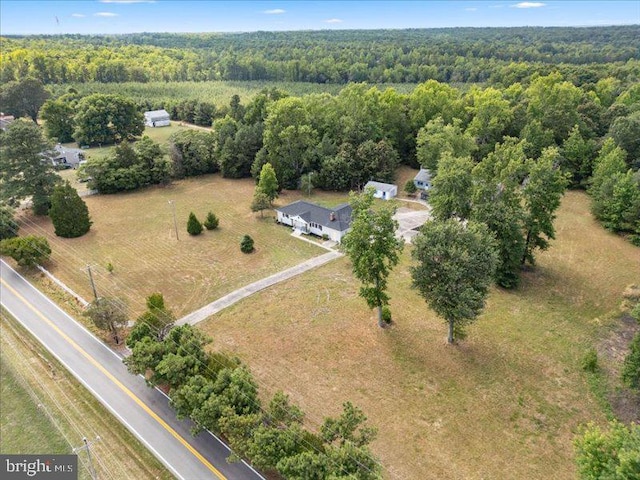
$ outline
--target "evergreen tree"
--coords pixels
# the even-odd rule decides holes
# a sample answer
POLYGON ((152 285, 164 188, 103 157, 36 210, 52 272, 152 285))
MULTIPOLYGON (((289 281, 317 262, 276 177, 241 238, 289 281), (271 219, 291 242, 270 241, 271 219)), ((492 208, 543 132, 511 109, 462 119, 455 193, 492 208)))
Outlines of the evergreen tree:
POLYGON ((204 227, 208 230, 213 230, 219 227, 219 221, 215 214, 213 212, 209 211, 206 218, 204 224, 203 222, 204 227))
POLYGON ((19 227, 18 223, 14 220, 14 209, 7 205, 0 204, 0 240, 16 237, 19 227))
POLYGON ((251 253, 254 251, 254 240, 248 235, 244 235, 240 245, 241 251, 246 254, 251 253))
POLYGON ((31 196, 34 213, 41 215, 47 215, 50 205, 50 196, 59 178, 55 173, 52 163, 50 159, 53 155, 49 145, 45 141, 40 128, 35 124, 28 121, 16 120, 10 124, 6 131, 0 137, 0 198, 4 200, 20 200, 31 196))
POLYGON ((187 230, 190 235, 196 236, 202 233, 203 229, 202 223, 197 219, 196 215, 192 212, 190 212, 187 225, 187 230))
POLYGON ((65 184, 55 187, 51 199, 51 207, 49 213, 51 219, 54 226, 56 235, 65 238, 72 238, 79 237, 88 232, 92 224, 89 215, 88 209, 85 203, 74 188, 67 181, 65 184))

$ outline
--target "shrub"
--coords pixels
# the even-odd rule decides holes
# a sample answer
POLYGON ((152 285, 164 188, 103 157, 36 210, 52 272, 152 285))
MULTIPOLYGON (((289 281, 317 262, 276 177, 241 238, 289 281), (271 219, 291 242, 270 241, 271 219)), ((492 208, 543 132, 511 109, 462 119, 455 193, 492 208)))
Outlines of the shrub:
POLYGON ((637 332, 633 339, 630 346, 630 350, 625 359, 622 371, 622 382, 630 388, 640 390, 640 332, 637 332))
POLYGON ((195 236, 201 234, 203 230, 203 227, 201 223, 197 218, 193 212, 190 212, 187 225, 187 230, 190 235, 195 236))
POLYGON ((251 253, 254 251, 254 240, 248 235, 244 235, 244 236, 241 242, 240 247, 241 251, 246 254, 251 253))
POLYGON ((392 320, 392 316, 390 308, 387 306, 383 306, 382 309, 382 319, 385 324, 391 324, 392 320))
POLYGON ((583 370, 589 372, 593 373, 597 371, 598 367, 598 362, 597 353, 595 349, 591 347, 586 353, 582 359, 581 365, 583 370))
POLYGON ((208 230, 212 230, 216 229, 219 225, 219 221, 215 214, 213 212, 209 211, 205 220, 203 224, 206 229, 208 230))
POLYGON ((417 192, 417 188, 413 180, 408 180, 404 186, 404 190, 407 195, 412 196, 417 192))
POLYGON ((108 262, 106 266, 106 270, 110 273, 113 273, 114 269, 114 267, 112 263, 110 262, 108 262))

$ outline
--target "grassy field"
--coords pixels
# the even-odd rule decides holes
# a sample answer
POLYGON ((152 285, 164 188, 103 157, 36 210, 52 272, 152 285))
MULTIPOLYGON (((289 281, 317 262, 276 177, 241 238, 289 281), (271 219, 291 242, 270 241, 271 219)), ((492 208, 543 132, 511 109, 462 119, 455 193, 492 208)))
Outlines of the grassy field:
MULTIPOLYGON (((148 479, 169 479, 173 477, 112 415, 25 331, 3 311, 0 322, 0 343, 1 347, 0 366, 1 385, 0 394, 0 450, 4 453, 71 453, 73 448, 81 446, 83 437, 93 440, 100 435, 100 440, 93 443, 91 450, 95 468, 100 479, 106 480, 131 478, 148 479)), ((90 480, 86 454, 81 452, 79 456, 80 480, 90 480)))
MULTIPOLYGON (((492 290, 485 313, 469 331, 469 339, 454 347, 446 345, 446 328, 410 286, 410 246, 392 275, 390 293, 395 326, 383 332, 376 327, 374 316, 361 299, 347 259, 341 259, 248 298, 200 325, 214 340, 213 347, 237 354, 252 368, 265 396, 282 388, 306 411, 309 427, 318 427, 324 416, 337 414, 343 401, 350 400, 361 406, 380 435, 373 445, 389 479, 576 478, 571 441, 580 423, 605 420, 602 402, 592 392, 579 364, 585 352, 616 329, 615 315, 625 286, 640 282, 640 256, 637 248, 602 229, 589 215, 587 195, 570 191, 564 198, 556 221, 557 237, 549 251, 539 255, 537 268, 524 274, 522 287, 515 291, 492 290)), ((252 180, 229 180, 213 175, 176 182, 171 186, 115 196, 94 196, 86 198, 94 223, 90 234, 69 241, 54 237, 49 220, 23 217, 22 233, 47 234, 54 252, 51 270, 86 298, 92 297, 84 266, 92 263, 100 295, 113 294, 128 299, 134 314, 142 309, 144 295, 160 290, 180 316, 238 287, 322 252, 318 247, 292 238, 287 229, 248 210, 254 186, 252 180), (185 234, 186 217, 191 209, 201 218, 211 209, 221 218, 221 229, 195 238, 185 234), (257 253, 240 255, 238 243, 244 232, 255 238, 257 253), (181 239, 176 242, 168 199, 176 201, 181 239), (104 268, 108 261, 116 267, 111 276, 104 268)), ((332 206, 347 199, 343 194, 314 192, 311 201, 332 206)), ((285 192, 277 202, 280 206, 301 198, 300 192, 285 192)), ((416 171, 402 167, 397 183, 401 187, 416 171)))
MULTIPOLYGON (((127 194, 90 196, 85 198, 93 223, 90 233, 77 239, 63 239, 55 236, 50 220, 25 213, 21 218, 21 234, 46 235, 53 250, 52 261, 48 268, 87 300, 92 296, 85 266, 91 265, 99 294, 117 296, 127 300, 134 316, 143 310, 145 297, 156 291, 164 293, 167 302, 179 317, 235 289, 324 252, 318 247, 291 237, 289 228, 275 224, 272 211, 263 217, 250 211, 250 204, 255 186, 252 179, 228 180, 215 174, 176 182, 167 187, 156 187, 127 194), (187 218, 191 210, 203 221, 209 209, 220 218, 220 228, 192 238, 186 231, 187 218), (240 253, 239 243, 244 233, 254 237, 256 251, 249 255, 240 253), (170 200, 175 201, 179 240, 176 240, 170 200), (109 262, 115 267, 112 274, 107 273, 106 266, 109 262)), ((319 193, 312 198, 334 205, 346 200, 343 194, 319 193)), ((277 204, 283 205, 300 198, 298 192, 284 192, 277 204)))
POLYGON ((374 315, 357 295, 359 285, 352 277, 348 260, 344 258, 248 298, 199 325, 214 339, 213 348, 235 353, 248 363, 266 395, 283 388, 307 413, 308 425, 317 427, 324 416, 337 413, 342 402, 349 400, 361 406, 380 433, 372 448, 381 459, 388 479, 551 479, 575 479, 571 440, 581 422, 605 420, 602 408, 590 390, 579 363, 586 350, 615 327, 614 315, 626 284, 640 281, 640 256, 637 248, 600 228, 589 215, 586 195, 570 191, 564 198, 557 221, 557 238, 549 251, 540 255, 538 268, 524 275, 523 285, 515 292, 493 289, 485 313, 469 331, 469 339, 454 347, 446 345, 446 328, 410 286, 409 247, 392 275, 390 293, 395 326, 384 332, 375 327, 374 315))
MULTIPOLYGON (((95 82, 75 84, 67 84, 51 86, 55 91, 56 96, 65 92, 71 87, 77 90, 81 96, 95 93, 112 94, 120 94, 133 99, 156 101, 171 98, 178 98, 184 100, 205 100, 219 106, 228 105, 232 96, 236 94, 240 96, 241 102, 246 105, 256 94, 266 88, 278 88, 285 91, 294 96, 300 96, 312 93, 323 93, 338 94, 346 85, 296 82, 238 81, 211 81, 207 82, 159 82, 139 83, 135 82, 115 83, 101 83, 95 82)), ((380 84, 376 86, 382 90, 390 87, 401 93, 409 93, 415 88, 416 84, 380 84)))

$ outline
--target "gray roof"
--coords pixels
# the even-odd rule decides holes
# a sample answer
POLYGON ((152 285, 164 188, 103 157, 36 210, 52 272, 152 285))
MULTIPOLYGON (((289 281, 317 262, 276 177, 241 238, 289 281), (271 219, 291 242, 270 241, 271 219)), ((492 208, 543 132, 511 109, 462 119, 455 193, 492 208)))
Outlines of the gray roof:
POLYGON ((374 181, 369 181, 365 186, 364 188, 372 187, 379 191, 392 192, 394 189, 397 190, 397 186, 392 184, 390 184, 374 181))
POLYGON ((417 175, 414 178, 415 181, 428 182, 431 180, 431 174, 429 170, 427 169, 421 168, 417 175))
POLYGON ((144 113, 145 118, 152 119, 150 120, 157 119, 169 119, 170 117, 169 113, 165 110, 163 109, 161 110, 149 111, 144 113))
POLYGON ((73 165, 78 164, 82 160, 84 160, 84 151, 80 149, 68 148, 58 144, 55 147, 55 154, 54 159, 59 161, 64 160, 61 162, 73 165))
POLYGON ((275 210, 293 216, 299 216, 307 222, 312 222, 339 231, 345 231, 350 228, 352 207, 348 204, 341 204, 332 209, 327 208, 301 200, 282 207, 275 210), (335 213, 335 220, 331 220, 331 213, 335 213))

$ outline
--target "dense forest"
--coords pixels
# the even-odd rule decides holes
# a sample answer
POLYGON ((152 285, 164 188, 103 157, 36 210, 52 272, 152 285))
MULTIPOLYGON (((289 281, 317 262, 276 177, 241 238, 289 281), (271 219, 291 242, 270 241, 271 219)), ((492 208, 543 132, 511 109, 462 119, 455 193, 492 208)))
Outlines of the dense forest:
POLYGON ((640 27, 636 25, 581 28, 453 28, 437 29, 277 32, 262 32, 227 34, 183 34, 151 33, 85 36, 78 35, 10 37, 2 38, 2 60, 0 68, 0 81, 5 82, 32 76, 46 84, 95 81, 104 83, 115 82, 254 80, 329 83, 367 82, 372 83, 420 83, 431 79, 443 82, 479 82, 507 86, 515 82, 528 81, 534 74, 545 75, 557 70, 566 79, 579 86, 610 76, 626 83, 640 78, 640 27))

